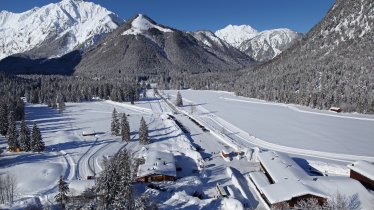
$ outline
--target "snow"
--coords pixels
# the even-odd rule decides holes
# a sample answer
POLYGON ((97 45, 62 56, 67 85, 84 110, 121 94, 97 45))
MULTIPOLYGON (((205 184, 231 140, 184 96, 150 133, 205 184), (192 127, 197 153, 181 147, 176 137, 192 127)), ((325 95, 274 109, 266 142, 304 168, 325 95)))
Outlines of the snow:
MULTIPOLYGON (((261 173, 259 164, 253 161, 261 158, 265 144, 261 144, 261 149, 246 140, 251 135, 241 135, 244 131, 231 124, 233 118, 240 116, 246 117, 246 126, 252 126, 251 120, 257 119, 251 110, 248 115, 236 107, 250 109, 252 105, 261 105, 223 99, 219 97, 243 100, 248 100, 223 92, 201 91, 192 91, 199 94, 205 100, 198 100, 196 112, 189 114, 189 106, 178 108, 178 114, 173 114, 172 108, 164 101, 156 97, 151 97, 135 102, 135 104, 98 100, 93 102, 67 103, 65 112, 61 113, 44 105, 26 104, 26 121, 30 125, 35 121, 39 126, 46 144, 46 151, 39 154, 21 152, 21 153, 2 152, 0 173, 8 172, 15 175, 19 181, 17 202, 10 208, 22 208, 27 202, 40 203, 51 203, 57 190, 57 180, 61 175, 69 184, 73 194, 79 194, 84 188, 93 184, 93 180, 86 180, 88 175, 96 178, 103 169, 102 161, 113 156, 120 150, 126 148, 136 157, 146 157, 154 168, 154 162, 163 167, 163 160, 158 161, 156 155, 166 160, 164 153, 172 155, 176 166, 181 166, 183 170, 175 172, 178 179, 174 182, 157 182, 166 191, 160 191, 148 188, 145 184, 135 184, 134 190, 138 193, 145 193, 160 204, 159 209, 202 209, 237 208, 249 207, 255 209, 265 209, 267 206, 252 183, 248 178, 250 173, 261 173), (130 126, 131 141, 127 143, 121 141, 120 137, 110 135, 110 124, 113 107, 120 113, 127 113, 130 126), (148 126, 151 143, 147 145, 138 145, 138 130, 141 117, 143 116, 148 126), (218 183, 230 191, 232 198, 216 198, 216 187, 218 183), (168 115, 172 115, 190 131, 184 134, 173 119, 169 119, 168 115), (229 153, 232 160, 227 162, 219 155, 224 149, 229 153), (206 133, 188 117, 192 117, 211 131, 206 133), (94 130, 97 135, 83 137, 81 132, 94 130), (236 151, 243 151, 247 158, 234 158, 236 151), (223 112, 229 112, 232 116, 224 120, 220 117, 223 112), (202 193, 203 199, 191 196, 196 192, 202 193), (217 109, 210 109, 211 103, 215 103, 217 109), (222 134, 222 127, 226 130, 222 134)), ((315 190, 320 190, 324 195, 329 196, 338 190, 342 192, 357 193, 365 208, 371 196, 359 182, 346 177, 318 177, 317 181, 308 176, 297 181, 298 171, 291 168, 291 172, 284 172, 279 178, 289 177, 288 181, 294 181, 309 187, 317 183, 315 190)), ((340 120, 350 120, 371 123, 368 117, 361 115, 341 114, 297 108, 291 109, 284 106, 269 105, 261 101, 256 101, 266 108, 275 107, 300 114, 340 120), (318 114, 312 114, 298 111, 307 111, 318 114)), ((323 156, 318 156, 318 162, 308 161, 313 168, 317 165, 338 171, 343 169, 330 163, 324 166, 322 160, 330 161, 331 156, 327 155, 325 160, 323 156)), ((285 163, 294 164, 293 159, 286 159, 281 152, 274 153, 268 152, 268 158, 278 155, 276 162, 282 166, 277 173, 284 170, 285 163)), ((190 91, 181 91, 185 102, 197 96, 185 94, 190 91)), ((0 149, 5 151, 6 139, 0 136, 0 149)), ((154 95, 153 91, 148 91, 147 96, 154 95)), ((291 152, 301 152, 296 147, 291 152)), ((173 97, 175 91, 169 91, 173 97)), ((270 127, 268 131, 274 132, 270 127)))
POLYGON ((266 197, 268 201, 272 204, 290 200, 295 197, 311 194, 309 195, 313 195, 324 198, 327 198, 325 194, 317 189, 314 189, 313 187, 306 185, 301 182, 293 180, 286 180, 279 183, 274 184, 265 186, 266 187, 261 188, 261 190, 266 197))
POLYGON ((272 178, 275 183, 284 181, 285 180, 300 180, 300 178, 304 178, 308 176, 302 168, 298 165, 287 155, 280 153, 279 153, 272 151, 263 151, 259 153, 258 158, 262 165, 266 170, 272 178))
POLYGON ((364 161, 360 160, 348 165, 347 167, 354 171, 359 173, 372 180, 374 180, 374 164, 367 161, 364 161))
POLYGON ((90 2, 70 0, 64 0, 60 2, 49 4, 40 8, 36 8, 22 13, 13 13, 5 11, 0 13, 0 44, 1 48, 0 53, 0 60, 10 55, 27 51, 39 45, 50 38, 56 39, 70 33, 69 42, 64 49, 61 49, 59 53, 50 56, 54 57, 60 56, 72 51, 78 46, 84 43, 93 44, 100 40, 101 36, 112 31, 124 22, 113 13, 100 6, 90 2))
POLYGON ((131 25, 133 26, 131 28, 123 32, 122 35, 147 35, 147 37, 151 36, 146 32, 150 29, 153 28, 155 28, 160 31, 165 33, 170 32, 168 33, 173 32, 171 29, 165 28, 154 24, 149 21, 144 15, 140 14, 132 21, 131 25))
POLYGON ((224 28, 215 32, 215 35, 226 42, 234 47, 239 48, 240 45, 245 41, 249 40, 254 37, 258 34, 258 31, 252 28, 251 26, 247 25, 239 25, 241 26, 236 25, 232 25, 230 24, 224 28))
POLYGON ((139 166, 137 174, 138 177, 142 177, 150 175, 164 175, 176 177, 176 169, 175 162, 173 154, 166 152, 154 151, 150 151, 152 152, 148 152, 146 158, 145 163, 139 166))
MULTIPOLYGON (((208 129, 215 130, 219 133, 223 125, 229 134, 227 140, 232 142, 241 147, 246 148, 255 146, 288 153, 312 157, 327 158, 333 160, 363 160, 374 161, 373 153, 374 145, 372 138, 374 135, 374 117, 369 115, 356 114, 352 113, 335 113, 325 110, 314 110, 309 108, 296 105, 266 102, 260 100, 241 97, 236 96, 232 93, 217 91, 189 90, 180 90, 184 101, 189 103, 198 104, 194 117, 201 122, 204 122, 208 129)), ((175 98, 176 91, 163 91, 167 94, 175 98)), ((183 107, 188 113, 189 107, 183 107)))
POLYGON ((249 175, 254 184, 255 184, 260 191, 262 193, 261 189, 269 185, 270 185, 270 183, 268 179, 264 173, 262 172, 251 172, 249 175))
POLYGON ((244 208, 241 202, 235 199, 231 198, 226 198, 222 200, 221 206, 221 210, 234 210, 232 209, 239 210, 244 210, 244 208))

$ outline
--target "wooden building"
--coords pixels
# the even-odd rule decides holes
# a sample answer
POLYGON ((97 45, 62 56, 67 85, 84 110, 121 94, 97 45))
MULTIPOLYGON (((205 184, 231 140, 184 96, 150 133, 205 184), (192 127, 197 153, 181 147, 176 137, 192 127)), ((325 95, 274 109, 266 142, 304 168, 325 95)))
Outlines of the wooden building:
POLYGON ((342 111, 341 108, 337 107, 332 107, 328 110, 339 113, 342 111))
POLYGON ((360 181, 362 184, 371 189, 374 190, 374 164, 366 161, 357 161, 353 163, 348 165, 348 167, 350 170, 350 177, 353 179, 360 181))
POLYGON ((176 181, 176 167, 174 157, 172 153, 163 152, 155 151, 150 151, 145 158, 145 163, 139 166, 136 180, 139 182, 151 182, 172 181, 176 181))

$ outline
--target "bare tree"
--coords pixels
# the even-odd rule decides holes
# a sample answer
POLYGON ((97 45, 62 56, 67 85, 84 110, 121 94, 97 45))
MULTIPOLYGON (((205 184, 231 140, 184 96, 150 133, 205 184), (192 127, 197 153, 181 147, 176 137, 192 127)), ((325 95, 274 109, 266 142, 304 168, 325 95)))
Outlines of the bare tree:
POLYGON ((11 205, 14 201, 16 190, 16 183, 17 185, 16 178, 13 176, 15 175, 7 174, 0 177, 0 203, 3 204, 10 203, 11 205))

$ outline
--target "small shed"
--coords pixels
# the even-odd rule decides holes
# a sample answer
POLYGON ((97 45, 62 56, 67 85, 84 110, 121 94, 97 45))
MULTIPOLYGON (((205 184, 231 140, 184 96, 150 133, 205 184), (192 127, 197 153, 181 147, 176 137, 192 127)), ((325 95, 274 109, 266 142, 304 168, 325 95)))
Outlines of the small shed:
POLYGON ((96 135, 96 132, 93 130, 85 130, 82 132, 82 136, 92 136, 96 135))
POLYGON ((339 113, 342 111, 341 108, 337 107, 332 107, 328 110, 339 113))
POLYGON ((176 167, 174 158, 173 154, 168 152, 151 151, 146 155, 145 163, 139 166, 136 180, 139 182, 150 182, 171 181, 176 181, 176 167))
POLYGON ((368 187, 373 190, 374 190, 374 164, 369 162, 360 160, 348 165, 347 167, 350 169, 350 178, 360 181, 362 184, 368 187))
POLYGON ((230 154, 226 149, 222 149, 221 151, 221 155, 226 158, 229 157, 230 154))

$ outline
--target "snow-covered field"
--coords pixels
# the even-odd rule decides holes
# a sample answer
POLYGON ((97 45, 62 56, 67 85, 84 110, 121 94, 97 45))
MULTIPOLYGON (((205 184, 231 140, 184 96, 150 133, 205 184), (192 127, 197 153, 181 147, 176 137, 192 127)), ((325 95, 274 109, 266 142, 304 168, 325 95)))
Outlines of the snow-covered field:
MULTIPOLYGON (((53 203, 57 181, 60 175, 71 184, 72 194, 77 194, 85 187, 94 183, 86 180, 87 176, 97 176, 102 169, 102 161, 124 148, 131 150, 137 158, 146 156, 148 152, 154 150, 174 153, 177 165, 182 166, 183 170, 177 173, 177 182, 160 184, 167 192, 162 192, 139 184, 134 188, 140 193, 145 192, 159 203, 161 209, 173 209, 177 208, 190 209, 229 209, 234 206, 237 210, 247 206, 258 209, 268 208, 252 184, 246 177, 252 171, 257 171, 259 165, 248 160, 255 156, 248 153, 249 149, 257 146, 266 149, 272 149, 291 154, 303 168, 311 167, 320 172, 333 175, 347 176, 348 171, 345 165, 348 161, 359 159, 374 160, 372 151, 374 144, 370 139, 374 134, 374 117, 356 114, 338 114, 326 111, 318 111, 292 105, 284 105, 237 97, 230 93, 209 91, 181 91, 185 106, 177 109, 180 114, 174 114, 175 118, 189 130, 189 134, 184 134, 174 121, 166 116, 174 111, 166 102, 153 96, 152 89, 146 94, 151 97, 133 104, 108 101, 101 101, 77 103, 68 103, 63 114, 44 105, 26 104, 26 119, 30 126, 35 121, 41 129, 46 145, 46 151, 42 153, 14 153, 4 152, 0 161, 0 174, 8 172, 17 178, 17 201, 13 208, 21 208, 28 202, 53 203), (128 143, 121 142, 120 137, 110 136, 110 122, 113 107, 120 113, 127 113, 130 124, 132 141, 128 143), (146 119, 152 144, 145 146, 138 144, 137 134, 141 117, 146 119), (230 199, 217 199, 216 184, 223 186, 229 194, 230 199), (205 132, 187 116, 191 116, 211 131, 205 132), (83 137, 81 132, 93 130, 98 134, 94 136, 83 137), (223 149, 231 154, 229 158, 224 158, 219 154, 223 149), (202 194, 203 200, 192 196, 195 191, 202 194), (243 152, 239 159, 233 154, 239 151, 243 152), (191 103, 197 105, 191 115, 191 103), (197 148, 202 148, 198 153, 197 148)), ((173 103, 176 91, 162 91, 164 96, 170 96, 173 103)), ((6 151, 6 140, 0 137, 0 149, 6 151)))
MULTIPOLYGON (((198 105, 196 113, 201 119, 212 123, 219 129, 219 123, 224 127, 234 127, 235 132, 242 132, 243 137, 253 136, 265 142, 258 141, 253 143, 259 143, 259 146, 266 147, 282 146, 299 149, 341 154, 333 158, 352 159, 363 159, 374 160, 374 143, 373 139, 374 133, 374 116, 357 114, 335 113, 328 111, 315 110, 295 105, 288 105, 268 102, 236 96, 232 93, 213 91, 206 91, 184 90, 181 92, 186 106, 184 108, 188 113, 190 109, 189 103, 198 105)), ((171 97, 176 96, 176 91, 163 91, 171 97)), ((294 150, 295 154, 303 151, 294 150)))

